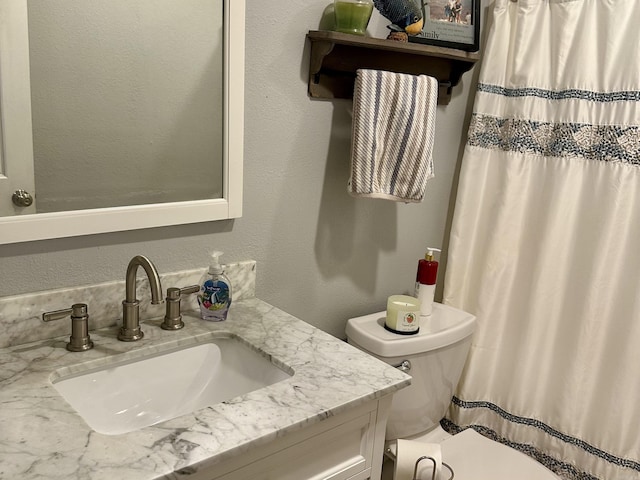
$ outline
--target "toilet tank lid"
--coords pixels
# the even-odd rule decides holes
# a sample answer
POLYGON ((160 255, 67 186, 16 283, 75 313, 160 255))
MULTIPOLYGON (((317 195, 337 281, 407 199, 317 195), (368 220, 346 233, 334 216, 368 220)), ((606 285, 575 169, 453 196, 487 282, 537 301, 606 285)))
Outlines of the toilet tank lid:
POLYGON ((434 303, 433 312, 428 323, 421 319, 419 332, 414 335, 400 335, 387 331, 384 327, 386 311, 349 319, 346 328, 346 334, 349 341, 372 353, 381 357, 397 357, 405 355, 418 354, 447 346, 457 342, 471 335, 475 329, 476 317, 470 313, 439 303, 434 303))

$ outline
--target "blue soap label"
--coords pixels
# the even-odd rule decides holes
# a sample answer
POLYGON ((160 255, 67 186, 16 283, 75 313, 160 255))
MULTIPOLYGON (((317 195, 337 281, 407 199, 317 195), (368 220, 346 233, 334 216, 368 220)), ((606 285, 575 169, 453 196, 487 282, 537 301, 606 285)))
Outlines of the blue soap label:
POLYGON ((229 296, 229 287, 226 282, 219 280, 208 280, 203 283, 198 299, 201 306, 209 310, 219 310, 228 307, 230 301, 229 296))

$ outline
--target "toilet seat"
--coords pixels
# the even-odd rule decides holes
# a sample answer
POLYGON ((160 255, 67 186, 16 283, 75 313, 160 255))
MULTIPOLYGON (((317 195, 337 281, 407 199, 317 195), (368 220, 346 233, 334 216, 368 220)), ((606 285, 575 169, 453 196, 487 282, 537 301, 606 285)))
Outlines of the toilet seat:
POLYGON ((507 446, 491 440, 470 428, 448 438, 441 443, 442 459, 454 470, 455 480, 512 480, 516 478, 520 480, 561 480, 559 477, 542 465, 523 453, 507 446))
POLYGON ((559 477, 542 465, 523 453, 500 443, 491 440, 468 428, 441 443, 443 458, 453 467, 456 480, 511 480, 515 478, 519 480, 559 480, 559 477))

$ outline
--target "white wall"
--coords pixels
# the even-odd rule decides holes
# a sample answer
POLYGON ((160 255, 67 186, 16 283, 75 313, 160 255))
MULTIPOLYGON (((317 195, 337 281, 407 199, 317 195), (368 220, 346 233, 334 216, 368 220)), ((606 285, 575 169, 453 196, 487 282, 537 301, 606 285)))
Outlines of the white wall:
MULTIPOLYGON (((244 216, 238 220, 0 246, 0 296, 124 278, 127 263, 135 253, 150 256, 161 272, 205 266, 212 249, 224 250, 223 261, 258 260, 257 296, 341 338, 347 318, 385 309, 387 295, 412 292, 418 258, 424 255, 426 246, 441 246, 446 240, 451 197, 470 109, 473 71, 465 74, 448 107, 438 107, 435 152, 435 178, 429 182, 424 203, 407 205, 380 200, 354 199, 345 192, 349 173, 350 101, 311 100, 307 95, 308 47, 304 37, 308 30, 317 28, 326 2, 275 0, 269 2, 247 0, 244 216)), ((379 16, 373 25, 382 25, 379 16)))

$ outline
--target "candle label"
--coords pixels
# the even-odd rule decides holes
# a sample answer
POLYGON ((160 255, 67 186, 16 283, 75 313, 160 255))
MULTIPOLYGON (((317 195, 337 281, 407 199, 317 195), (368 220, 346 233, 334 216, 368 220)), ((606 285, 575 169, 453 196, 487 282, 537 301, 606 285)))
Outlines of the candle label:
POLYGON ((398 334, 407 335, 417 334, 419 330, 420 308, 420 302, 416 298, 405 295, 393 295, 388 298, 387 305, 387 314, 385 324, 385 329, 398 334))
POLYGON ((397 316, 397 320, 395 329, 398 331, 409 332, 418 330, 419 326, 419 318, 416 312, 398 311, 397 316))

